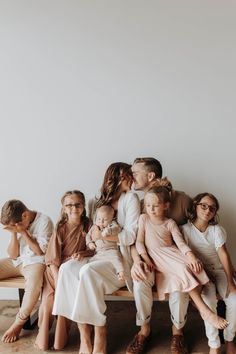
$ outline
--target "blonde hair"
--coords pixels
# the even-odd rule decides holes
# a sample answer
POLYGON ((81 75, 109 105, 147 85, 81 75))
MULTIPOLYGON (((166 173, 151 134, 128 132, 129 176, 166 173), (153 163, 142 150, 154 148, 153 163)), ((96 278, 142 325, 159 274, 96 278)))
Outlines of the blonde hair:
POLYGON ((167 189, 169 193, 170 192, 174 189, 173 188, 171 182, 169 181, 167 177, 162 177, 164 178, 156 179, 150 182, 150 186, 149 190, 150 189, 153 187, 163 187, 167 189))

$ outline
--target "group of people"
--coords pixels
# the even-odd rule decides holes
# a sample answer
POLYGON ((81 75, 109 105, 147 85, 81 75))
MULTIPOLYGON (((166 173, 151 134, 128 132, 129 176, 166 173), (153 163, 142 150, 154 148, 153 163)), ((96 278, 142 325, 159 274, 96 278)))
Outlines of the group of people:
POLYGON ((132 166, 121 162, 111 164, 106 171, 99 196, 89 201, 87 217, 84 193, 78 190, 66 192, 61 199, 61 216, 54 229, 50 218, 40 213, 29 209, 19 200, 9 200, 3 206, 1 212, 1 222, 11 234, 8 250, 9 258, 0 260, 0 279, 23 275, 26 281, 25 292, 22 304, 14 322, 1 338, 4 343, 11 343, 18 339, 22 328, 29 316, 41 293, 38 324, 39 328, 34 347, 46 351, 49 347, 49 332, 56 314, 57 317, 53 348, 58 351, 64 348, 68 340, 71 321, 77 322, 80 335, 80 354, 106 354, 106 310, 105 295, 112 293, 125 285, 133 293, 137 310, 136 323, 140 328, 126 349, 126 354, 140 354, 145 352, 145 347, 150 335, 150 324, 153 302, 152 291, 155 284, 159 300, 168 298, 172 323, 171 354, 188 354, 184 339, 183 329, 186 322, 188 305, 190 296, 204 321, 210 354, 219 354, 221 345, 218 330, 223 328, 227 354, 236 354, 234 340, 236 329, 236 286, 233 267, 226 246, 226 232, 218 223, 217 216, 219 204, 215 196, 209 193, 201 193, 192 199, 183 192, 174 190, 169 180, 162 177, 162 167, 159 161, 154 158, 136 158, 132 166), (216 310, 217 301, 218 292, 226 304, 226 319, 219 317, 216 310), (144 191, 144 199, 140 201, 135 191, 144 191))

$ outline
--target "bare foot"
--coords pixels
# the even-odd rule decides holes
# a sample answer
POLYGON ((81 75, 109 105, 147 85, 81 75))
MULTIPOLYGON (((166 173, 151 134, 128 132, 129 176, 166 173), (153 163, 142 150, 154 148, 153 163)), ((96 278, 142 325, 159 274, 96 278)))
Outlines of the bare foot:
POLYGON ((236 347, 233 341, 230 342, 226 341, 225 340, 226 350, 226 354, 236 354, 236 347))
POLYGON ((95 334, 94 343, 93 354, 106 354, 106 348, 107 336, 106 327, 104 326, 95 326, 95 334))
POLYGON ((139 332, 137 333, 143 335, 144 337, 148 337, 150 334, 151 330, 150 323, 145 323, 147 324, 142 325, 139 332))
POLYGON ((206 321, 208 322, 216 328, 219 329, 223 329, 227 327, 229 323, 228 322, 228 321, 223 318, 219 317, 218 315, 214 313, 209 310, 210 311, 202 312, 200 313, 202 318, 206 321))
POLYGON ((11 343, 17 341, 19 339, 19 335, 22 329, 23 325, 18 325, 20 324, 13 323, 11 327, 4 333, 1 340, 5 343, 11 343))
POLYGON ((78 324, 78 326, 80 333, 80 345, 79 354, 92 354, 92 348, 91 335, 91 331, 92 329, 90 325, 86 324, 78 324))
POLYGON ((125 273, 122 271, 118 273, 117 276, 118 276, 118 280, 123 281, 125 280, 125 273))
POLYGON ((209 354, 220 354, 220 348, 210 348, 209 354))
POLYGON ((35 349, 41 351, 45 351, 49 348, 40 348, 36 342, 35 340, 33 347, 34 346, 35 349))

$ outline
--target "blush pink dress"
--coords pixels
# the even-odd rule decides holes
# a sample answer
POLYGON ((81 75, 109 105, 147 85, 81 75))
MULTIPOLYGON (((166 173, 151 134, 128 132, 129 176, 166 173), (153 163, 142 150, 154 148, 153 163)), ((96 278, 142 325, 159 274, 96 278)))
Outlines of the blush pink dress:
POLYGON ((152 223, 148 215, 146 214, 142 214, 139 219, 139 225, 138 238, 136 242, 136 247, 139 254, 148 253, 157 267, 156 279, 158 299, 164 300, 167 294, 177 291, 184 292, 189 292, 200 284, 204 285, 210 280, 204 270, 199 273, 193 272, 188 265, 188 258, 185 254, 191 250, 185 242, 181 233, 177 225, 173 219, 167 219, 160 225, 152 223))

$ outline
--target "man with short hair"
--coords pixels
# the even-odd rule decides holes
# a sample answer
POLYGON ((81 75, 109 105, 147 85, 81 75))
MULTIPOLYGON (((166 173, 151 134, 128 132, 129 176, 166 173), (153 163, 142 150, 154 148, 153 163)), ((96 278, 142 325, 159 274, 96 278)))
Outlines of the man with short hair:
POLYGON ((3 206, 1 212, 1 223, 5 226, 4 229, 10 232, 11 236, 10 242, 7 251, 10 257, 5 259, 0 259, 0 279, 4 279, 12 277, 24 276, 25 280, 25 291, 21 306, 14 322, 6 332, 2 335, 2 341, 6 343, 11 343, 17 340, 22 329, 30 314, 38 300, 41 290, 43 282, 43 276, 45 268, 44 255, 46 251, 48 241, 53 231, 53 225, 51 219, 47 216, 27 208, 24 203, 19 200, 8 200, 3 206))
MULTIPOLYGON (((131 272, 134 286, 133 290, 137 312, 136 319, 136 324, 141 327, 139 332, 135 336, 127 348, 126 354, 139 354, 143 353, 150 334, 150 323, 153 300, 152 295, 152 288, 154 284, 154 272, 149 271, 146 264, 139 255, 134 245, 131 251, 134 263, 131 272)), ((188 352, 184 343, 183 328, 186 322, 186 317, 189 299, 187 294, 179 292, 175 292, 169 295, 169 305, 171 313, 172 329, 171 354, 187 354, 188 352)), ((139 158, 135 159, 132 167, 133 177, 133 185, 135 190, 146 191, 151 187, 153 183, 158 183, 158 180, 162 178, 162 167, 160 162, 153 158, 139 158)), ((191 198, 183 192, 177 191, 171 189, 171 206, 169 210, 168 217, 174 219, 179 226, 187 222, 187 212, 191 205, 191 198)))

